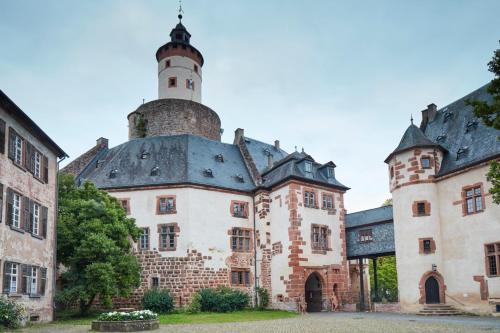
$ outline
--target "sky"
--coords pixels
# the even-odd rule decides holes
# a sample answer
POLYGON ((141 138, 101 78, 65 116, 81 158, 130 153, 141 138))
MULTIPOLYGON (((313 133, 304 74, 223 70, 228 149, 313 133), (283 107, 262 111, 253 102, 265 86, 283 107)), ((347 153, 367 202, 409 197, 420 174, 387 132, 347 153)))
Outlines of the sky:
MULTIPOLYGON (((290 152, 303 149, 319 163, 335 162, 337 179, 352 189, 346 193, 345 204, 348 212, 377 207, 389 198, 387 166, 382 162, 398 144, 413 115, 418 125, 422 111, 431 102, 443 107, 487 83, 494 77, 486 69, 500 38, 500 0, 378 1, 218 0, 183 0, 184 24, 192 35, 191 42, 204 55, 202 103, 217 111, 224 129, 223 142, 232 142, 235 128, 244 128, 246 136, 269 143, 280 140, 282 148, 290 152)), ((58 0, 0 0, 0 88, 67 152, 71 160, 94 146, 96 138, 107 137, 113 147, 126 141, 128 132, 126 116, 141 104, 157 98, 157 75, 156 50, 169 40, 169 32, 177 23, 178 0, 58 0)))

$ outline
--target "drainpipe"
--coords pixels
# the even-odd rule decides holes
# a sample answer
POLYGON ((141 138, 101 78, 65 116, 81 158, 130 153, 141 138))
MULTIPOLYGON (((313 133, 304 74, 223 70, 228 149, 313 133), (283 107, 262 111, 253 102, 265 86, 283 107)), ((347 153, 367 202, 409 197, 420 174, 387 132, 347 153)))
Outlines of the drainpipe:
POLYGON ((65 155, 58 162, 56 157, 56 161, 57 168, 56 173, 55 196, 55 202, 54 225, 54 242, 53 261, 53 265, 52 288, 52 301, 53 309, 52 320, 56 319, 55 318, 55 311, 56 307, 55 300, 56 285, 57 269, 57 230, 58 214, 59 198, 58 194, 59 184, 59 179, 60 163, 69 156, 65 155))
POLYGON ((256 217, 255 200, 255 196, 252 196, 253 204, 253 233, 254 256, 254 303, 256 307, 258 305, 257 290, 257 253, 256 232, 256 217))

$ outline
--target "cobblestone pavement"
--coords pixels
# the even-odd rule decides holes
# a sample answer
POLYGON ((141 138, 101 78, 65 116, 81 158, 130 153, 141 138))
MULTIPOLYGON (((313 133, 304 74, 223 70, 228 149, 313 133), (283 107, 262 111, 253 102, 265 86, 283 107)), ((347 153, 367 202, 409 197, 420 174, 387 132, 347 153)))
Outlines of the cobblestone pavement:
MULTIPOLYGON (((169 325, 161 325, 159 330, 150 332, 163 333, 184 333, 191 332, 214 333, 252 332, 265 333, 269 332, 284 333, 296 332, 301 333, 331 332, 340 333, 431 333, 500 333, 500 318, 484 317, 422 317, 411 315, 383 314, 379 313, 318 313, 316 314, 308 314, 294 318, 264 321, 217 324, 169 325)), ((61 332, 76 333, 89 332, 90 327, 85 325, 52 325, 48 324, 24 330, 24 332, 57 333, 61 332)))

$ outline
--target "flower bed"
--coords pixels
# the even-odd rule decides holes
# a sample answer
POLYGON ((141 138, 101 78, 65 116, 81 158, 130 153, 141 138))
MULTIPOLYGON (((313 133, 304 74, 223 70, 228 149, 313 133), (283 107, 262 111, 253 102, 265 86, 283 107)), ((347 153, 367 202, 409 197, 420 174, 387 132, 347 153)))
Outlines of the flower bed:
POLYGON ((99 316, 97 321, 92 321, 92 330, 104 332, 127 332, 151 330, 159 328, 159 322, 157 313, 147 310, 142 311, 124 312, 114 312, 104 313, 99 316))

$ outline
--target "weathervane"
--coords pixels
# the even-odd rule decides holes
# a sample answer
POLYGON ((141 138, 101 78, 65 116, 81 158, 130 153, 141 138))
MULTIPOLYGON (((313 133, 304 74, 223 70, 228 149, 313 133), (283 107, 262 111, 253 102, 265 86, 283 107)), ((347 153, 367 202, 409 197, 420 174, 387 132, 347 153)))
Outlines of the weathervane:
POLYGON ((178 10, 179 12, 178 17, 181 22, 182 17, 183 17, 182 15, 184 12, 182 8, 182 0, 179 0, 179 10, 178 10))

